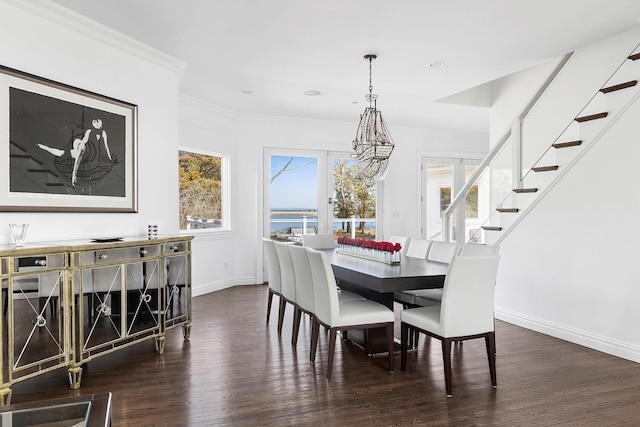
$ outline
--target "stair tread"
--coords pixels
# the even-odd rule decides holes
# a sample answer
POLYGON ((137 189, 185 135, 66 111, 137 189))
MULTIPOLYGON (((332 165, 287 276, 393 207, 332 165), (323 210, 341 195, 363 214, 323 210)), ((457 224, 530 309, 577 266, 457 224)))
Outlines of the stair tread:
POLYGON ((581 123, 584 122, 599 119, 604 118, 608 116, 608 112, 601 112, 603 113, 599 113, 580 117, 575 118, 577 119, 574 120, 581 123))
MULTIPOLYGON (((638 84, 638 80, 633 80, 601 88, 599 92, 608 93, 636 86, 638 84)), ((576 117, 574 121, 581 123, 608 117, 608 111, 599 113, 576 117)), ((578 146, 582 144, 583 140, 576 140, 551 144, 554 148, 558 149, 578 146)), ((558 170, 559 166, 555 165, 550 165, 548 166, 540 166, 531 168, 532 171, 536 172, 553 171, 558 170)), ((516 193, 533 193, 539 190, 536 188, 517 188, 512 190, 516 193)), ((519 208, 496 208, 496 211, 502 213, 515 213, 519 212, 519 208)), ((482 229, 489 231, 501 231, 504 229, 499 226, 481 226, 482 229)), ((640 52, 627 57, 631 60, 640 60, 640 52)))
POLYGON ((569 147, 578 146, 582 144, 582 140, 576 140, 574 141, 569 141, 560 143, 556 143, 552 145, 555 148, 565 148, 569 147))
POLYGON ((604 93, 608 93, 619 90, 625 89, 627 88, 636 86, 638 82, 637 80, 632 80, 630 81, 610 86, 600 89, 600 92, 604 93))
POLYGON ((532 171, 536 172, 553 171, 558 170, 559 166, 555 165, 551 166, 546 166, 534 167, 533 166, 532 171))
POLYGON ((514 192, 519 193, 531 193, 536 192, 539 190, 536 188, 516 188, 518 189, 513 189, 514 192))

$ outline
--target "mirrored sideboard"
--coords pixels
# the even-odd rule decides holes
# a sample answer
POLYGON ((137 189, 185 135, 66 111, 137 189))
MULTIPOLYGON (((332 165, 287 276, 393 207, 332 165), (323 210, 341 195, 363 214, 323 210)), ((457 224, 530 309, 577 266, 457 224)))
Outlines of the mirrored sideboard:
POLYGON ((84 240, 28 244, 23 247, 0 246, 0 279, 2 286, 2 315, 0 319, 0 331, 2 335, 2 351, 0 355, 0 405, 10 404, 12 384, 67 366, 70 388, 80 388, 83 364, 95 358, 146 340, 155 340, 155 348, 158 353, 164 352, 165 331, 182 326, 185 341, 190 339, 191 322, 191 236, 163 236, 152 240, 134 237, 103 241, 84 240))

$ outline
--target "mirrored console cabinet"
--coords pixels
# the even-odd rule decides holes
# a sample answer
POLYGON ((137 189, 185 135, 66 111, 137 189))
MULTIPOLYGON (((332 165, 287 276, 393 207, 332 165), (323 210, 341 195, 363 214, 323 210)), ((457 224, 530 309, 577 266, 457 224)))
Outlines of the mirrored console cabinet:
POLYGON ((191 236, 172 236, 155 239, 127 238, 111 241, 75 241, 29 244, 19 248, 0 245, 0 280, 2 284, 2 315, 0 319, 0 329, 2 336, 2 351, 0 355, 0 405, 10 404, 12 384, 63 367, 67 367, 70 387, 75 390, 80 387, 83 364, 97 357, 146 340, 155 340, 155 350, 163 354, 166 331, 181 325, 185 340, 189 340, 191 324, 191 236))

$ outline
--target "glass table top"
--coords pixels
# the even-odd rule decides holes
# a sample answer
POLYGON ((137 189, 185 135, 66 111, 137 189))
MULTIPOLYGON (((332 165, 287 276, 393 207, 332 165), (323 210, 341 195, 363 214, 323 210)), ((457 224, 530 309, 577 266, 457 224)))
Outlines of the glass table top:
POLYGON ((111 393, 98 393, 90 395, 22 404, 10 405, 0 409, 0 427, 81 427, 104 426, 110 425, 111 405, 111 393))

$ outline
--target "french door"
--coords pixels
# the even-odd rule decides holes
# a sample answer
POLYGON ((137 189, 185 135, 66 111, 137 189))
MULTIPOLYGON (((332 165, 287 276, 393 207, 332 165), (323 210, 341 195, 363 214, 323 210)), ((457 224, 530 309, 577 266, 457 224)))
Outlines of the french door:
MULTIPOLYGON (((443 240, 442 213, 448 208, 451 202, 457 195, 458 190, 464 186, 468 178, 472 175, 480 161, 476 159, 448 158, 432 158, 424 157, 421 162, 422 176, 421 206, 422 210, 422 238, 437 240, 443 240)), ((475 185, 468 194, 464 209, 458 207, 454 214, 454 218, 451 222, 453 229, 450 234, 454 242, 462 238, 466 243, 468 231, 478 227, 478 189, 475 185)))
POLYGON ((376 236, 376 195, 375 186, 367 192, 360 191, 356 194, 355 164, 347 152, 265 148, 264 155, 264 182, 263 235, 281 240, 300 240, 302 233, 332 233, 336 235, 358 232, 358 236, 376 236))

